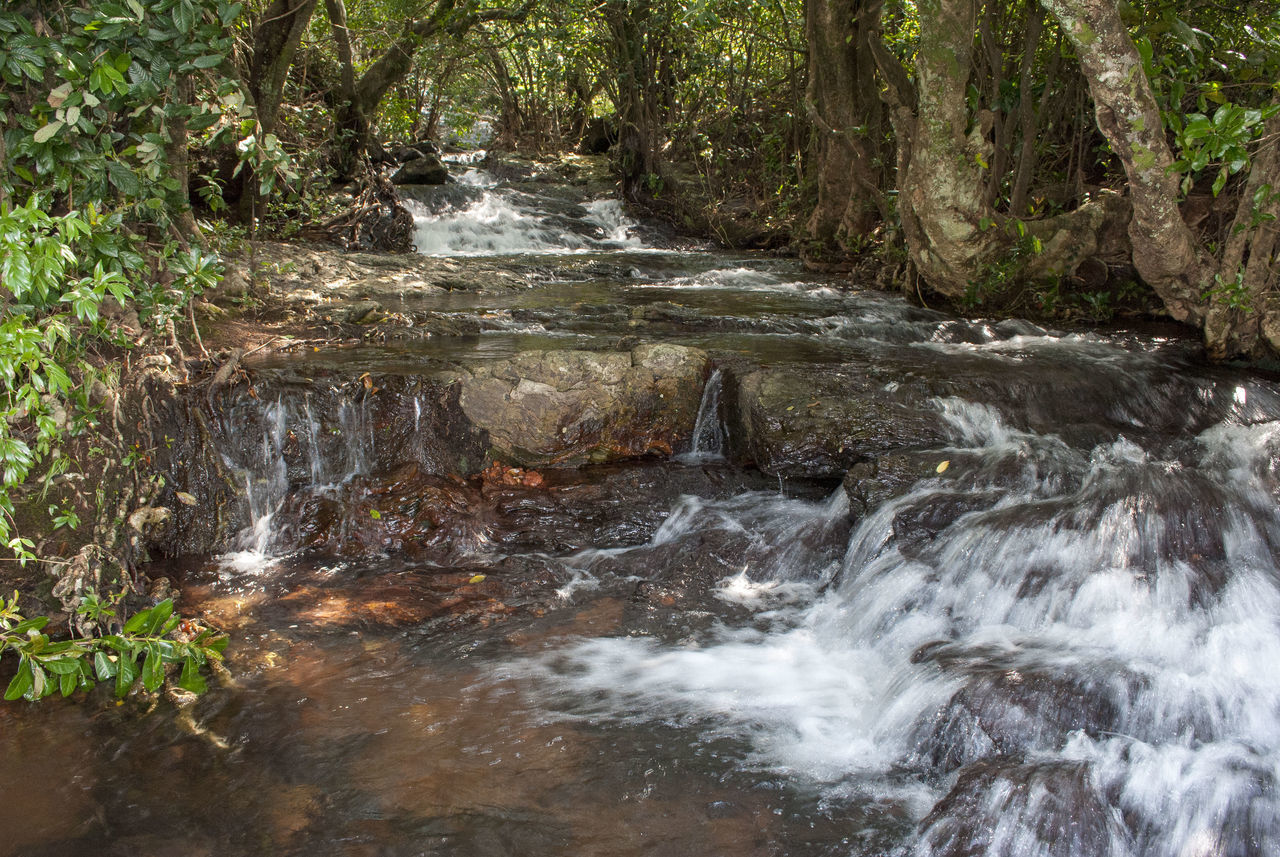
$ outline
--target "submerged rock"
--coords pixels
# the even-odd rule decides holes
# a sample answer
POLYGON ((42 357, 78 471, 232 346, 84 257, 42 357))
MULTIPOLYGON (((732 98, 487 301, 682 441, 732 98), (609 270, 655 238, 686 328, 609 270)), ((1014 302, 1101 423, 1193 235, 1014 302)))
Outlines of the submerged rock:
POLYGON ((689 445, 709 364, 705 351, 669 344, 649 344, 621 353, 574 351, 524 352, 509 360, 474 368, 461 385, 460 404, 473 426, 488 431, 494 455, 524 466, 565 465, 603 462, 658 453, 666 456, 689 445))

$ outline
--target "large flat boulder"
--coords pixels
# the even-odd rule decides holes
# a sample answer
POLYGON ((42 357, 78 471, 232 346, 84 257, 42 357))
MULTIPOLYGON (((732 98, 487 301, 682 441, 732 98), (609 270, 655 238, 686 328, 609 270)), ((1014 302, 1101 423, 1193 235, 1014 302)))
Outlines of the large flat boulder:
POLYGON ((488 432, 493 455, 522 466, 569 465, 610 461, 656 453, 668 456, 689 446, 709 365, 708 354, 698 349, 666 344, 646 344, 627 352, 606 353, 570 350, 524 352, 511 359, 473 368, 461 383, 460 404, 471 425, 488 432))

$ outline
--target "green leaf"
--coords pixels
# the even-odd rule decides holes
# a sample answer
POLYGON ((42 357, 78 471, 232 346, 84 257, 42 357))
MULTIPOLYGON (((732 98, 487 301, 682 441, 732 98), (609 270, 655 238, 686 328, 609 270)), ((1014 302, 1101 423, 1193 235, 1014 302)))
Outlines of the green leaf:
POLYGON ((1212 186, 1212 194, 1216 198, 1223 188, 1224 188, 1228 178, 1228 169, 1224 166, 1219 172, 1212 186))
POLYGON ((189 657, 184 660, 178 686, 193 693, 199 694, 207 691, 207 683, 204 677, 199 673, 199 666, 194 658, 189 657))
POLYGON ((223 62, 223 57, 215 55, 204 55, 193 60, 192 63, 195 67, 202 69, 208 69, 216 67, 223 62))
POLYGON ((75 690, 78 684, 79 671, 78 669, 72 672, 61 674, 59 677, 59 689, 62 696, 67 697, 75 690))
POLYGON ((31 669, 31 661, 23 655, 18 671, 8 686, 3 698, 8 701, 13 701, 25 696, 33 687, 33 675, 31 669))
POLYGON ((62 658, 60 659, 44 661, 43 666, 50 672, 59 675, 69 675, 79 673, 79 660, 76 658, 62 658))
POLYGON ((34 133, 32 137, 33 142, 40 144, 46 143, 56 135, 62 128, 64 124, 61 120, 56 120, 43 126, 34 133))
POLYGON ((48 617, 41 616, 21 621, 8 631, 10 634, 17 635, 25 634, 31 630, 41 630, 46 626, 49 620, 48 617))
POLYGON ((149 624, 152 611, 151 609, 147 609, 138 612, 127 621, 123 628, 124 633, 129 634, 133 634, 138 632, 149 624))
POLYGON ((152 646, 147 648, 147 654, 142 669, 143 686, 149 692, 153 692, 158 689, 163 682, 164 677, 163 664, 159 650, 152 646))
POLYGON ((132 655, 121 655, 118 664, 118 671, 116 677, 116 687, 115 692, 117 697, 124 697, 129 691, 138 675, 138 666, 132 655))
POLYGON ((106 653, 102 651, 97 651, 94 656, 94 668, 98 679, 104 681, 115 677, 117 670, 116 663, 111 660, 106 653))
POLYGON ((196 16, 196 12, 189 0, 180 0, 173 10, 174 22, 180 33, 185 35, 191 31, 195 24, 196 16))
POLYGON ((141 194, 141 185, 137 176, 134 172, 118 162, 108 162, 108 172, 111 184, 128 197, 135 197, 141 194))
POLYGON ((172 599, 165 599, 154 606, 151 610, 151 618, 148 624, 148 629, 147 634, 150 636, 155 636, 159 634, 162 627, 172 614, 174 606, 172 599))

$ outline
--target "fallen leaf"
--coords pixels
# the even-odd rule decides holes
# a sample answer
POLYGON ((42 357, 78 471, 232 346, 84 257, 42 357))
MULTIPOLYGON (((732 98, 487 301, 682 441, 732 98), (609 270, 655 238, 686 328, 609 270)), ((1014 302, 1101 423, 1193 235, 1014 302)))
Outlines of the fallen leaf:
POLYGON ((477 584, 482 582, 486 579, 486 575, 482 574, 477 574, 470 578, 468 582, 471 584, 477 584))
POLYGON ((948 469, 950 463, 949 460, 944 460, 936 467, 936 471, 939 475, 944 472, 948 469))
POLYGON ((188 492, 179 491, 175 493, 178 500, 185 505, 194 507, 199 504, 197 498, 188 492))

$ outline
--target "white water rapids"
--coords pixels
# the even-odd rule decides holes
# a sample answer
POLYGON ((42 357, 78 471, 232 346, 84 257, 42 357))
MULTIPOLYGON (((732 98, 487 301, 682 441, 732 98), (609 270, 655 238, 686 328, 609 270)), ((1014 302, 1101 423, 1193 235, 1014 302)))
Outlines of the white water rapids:
POLYGON ((838 501, 798 511, 796 502, 697 504, 674 515, 654 542, 697 530, 752 527, 773 550, 722 583, 719 596, 758 611, 757 620, 677 643, 627 636, 582 641, 525 667, 538 682, 559 688, 573 717, 681 722, 709 737, 746 738, 752 751, 745 763, 809 781, 833 795, 853 793, 905 802, 923 821, 911 854, 1051 855, 1094 854, 1175 857, 1275 853, 1280 847, 1280 672, 1280 571, 1272 548, 1280 538, 1273 477, 1280 445, 1280 422, 1248 427, 1224 423, 1200 435, 1190 461, 1162 459, 1123 439, 1083 454, 1056 439, 1012 430, 988 407, 949 399, 940 405, 956 445, 937 456, 950 467, 875 511, 856 528, 835 574, 795 534, 800 514, 815 526, 846 511, 838 501), (923 542, 903 530, 905 521, 937 528, 923 542))

